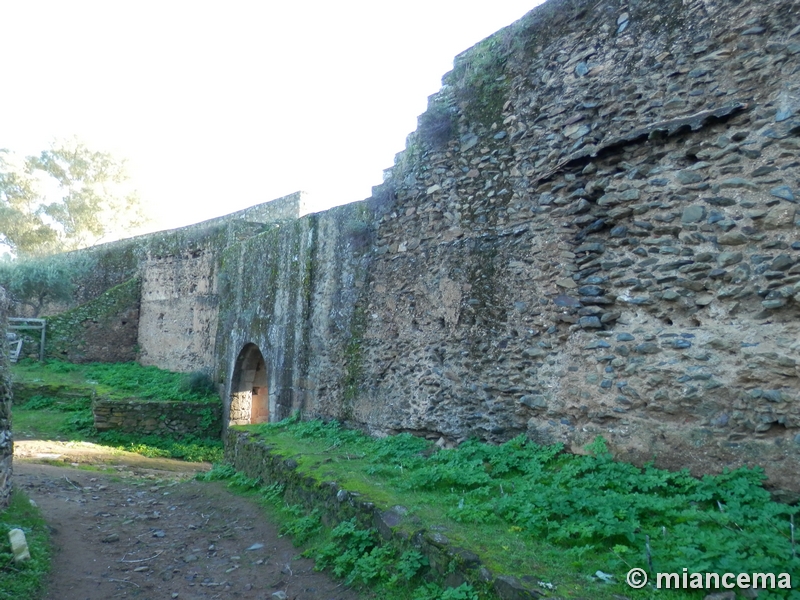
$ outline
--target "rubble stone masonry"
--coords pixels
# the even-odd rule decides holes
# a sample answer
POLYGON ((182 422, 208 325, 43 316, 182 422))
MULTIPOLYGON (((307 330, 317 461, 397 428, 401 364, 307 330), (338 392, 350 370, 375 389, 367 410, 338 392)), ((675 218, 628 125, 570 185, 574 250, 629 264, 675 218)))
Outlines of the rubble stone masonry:
POLYGON ((600 434, 619 458, 702 474, 745 465, 763 467, 773 488, 800 493, 800 177, 800 15, 796 0, 552 0, 458 56, 397 161, 371 199, 292 220, 293 213, 249 212, 203 243, 198 227, 159 234, 155 242, 127 242, 143 280, 139 326, 140 361, 178 370, 211 369, 222 392, 226 424, 230 419, 230 398, 259 398, 258 418, 277 420, 300 408, 305 417, 336 418, 379 435, 410 431, 451 446, 473 435, 496 443, 521 435, 543 443, 559 442, 576 453, 600 434), (261 355, 266 379, 255 386, 245 358, 261 355))
POLYGON ((795 1, 617 0, 560 2, 552 0, 459 57, 383 189, 375 192, 394 195, 393 205, 380 217, 370 278, 363 352, 364 392, 357 397, 352 416, 378 432, 415 431, 453 443, 472 435, 499 442, 522 433, 540 442, 562 442, 577 452, 597 435, 605 435, 619 457, 702 473, 745 464, 764 466, 774 485, 800 491, 800 218, 800 15, 795 1))
POLYGON ((8 369, 6 335, 7 301, 5 291, 0 287, 0 338, 3 342, 3 346, 0 350, 0 509, 4 509, 8 504, 10 498, 13 450, 13 438, 11 428, 11 387, 8 369))

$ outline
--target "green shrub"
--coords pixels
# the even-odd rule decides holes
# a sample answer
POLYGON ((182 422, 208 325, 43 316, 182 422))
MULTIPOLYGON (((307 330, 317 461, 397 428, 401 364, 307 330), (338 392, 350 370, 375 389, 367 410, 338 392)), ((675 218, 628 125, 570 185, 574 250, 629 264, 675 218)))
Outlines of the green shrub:
MULTIPOLYGON (((265 432, 283 432, 301 439, 315 439, 348 458, 348 470, 361 469, 378 483, 417 495, 424 494, 456 522, 479 525, 489 524, 518 534, 521 539, 545 540, 576 557, 588 552, 604 555, 609 569, 619 571, 626 563, 651 564, 656 572, 679 572, 685 567, 697 572, 800 572, 800 560, 792 548, 792 522, 800 507, 773 502, 763 486, 763 470, 744 468, 695 479, 687 470, 672 472, 646 465, 642 468, 614 460, 601 437, 588 447, 590 456, 566 454, 561 445, 540 446, 520 436, 498 447, 470 439, 454 449, 437 449, 430 442, 404 434, 377 440, 323 421, 294 422, 259 427, 265 432)), ((375 545, 367 534, 355 531, 350 525, 337 530, 336 543, 320 553, 321 565, 332 565, 335 572, 352 573, 359 559, 375 545), (363 547, 342 549, 354 539, 358 539, 363 547)), ((350 581, 365 577, 349 574, 350 581)))

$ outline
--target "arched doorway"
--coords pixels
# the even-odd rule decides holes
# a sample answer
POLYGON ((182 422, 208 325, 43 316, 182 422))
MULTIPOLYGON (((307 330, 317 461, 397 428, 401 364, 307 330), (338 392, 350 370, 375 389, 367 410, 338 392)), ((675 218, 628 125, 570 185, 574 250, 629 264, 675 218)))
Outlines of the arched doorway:
POLYGON ((255 344, 249 343, 242 348, 237 358, 231 383, 230 412, 229 425, 235 425, 260 423, 269 422, 269 396, 266 366, 262 353, 255 344))

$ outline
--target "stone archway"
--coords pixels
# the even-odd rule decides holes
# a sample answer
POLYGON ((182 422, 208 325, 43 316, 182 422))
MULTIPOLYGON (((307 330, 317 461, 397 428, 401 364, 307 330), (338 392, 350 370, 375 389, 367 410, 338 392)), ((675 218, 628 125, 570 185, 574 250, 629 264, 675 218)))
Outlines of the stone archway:
POLYGON ((229 425, 235 425, 260 423, 269 422, 269 394, 266 364, 261 352, 256 344, 248 343, 242 349, 238 355, 234 369, 231 385, 229 425))

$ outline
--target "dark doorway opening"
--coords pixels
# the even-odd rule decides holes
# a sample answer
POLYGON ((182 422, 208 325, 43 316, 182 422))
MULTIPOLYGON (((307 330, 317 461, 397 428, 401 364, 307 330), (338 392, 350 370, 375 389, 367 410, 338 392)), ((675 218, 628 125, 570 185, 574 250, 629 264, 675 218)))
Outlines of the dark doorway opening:
POLYGON ((244 346, 240 352, 235 364, 231 386, 229 425, 249 424, 269 422, 270 413, 269 408, 269 393, 266 366, 262 353, 255 344, 249 343, 244 346))

